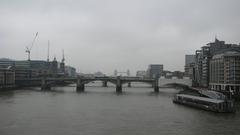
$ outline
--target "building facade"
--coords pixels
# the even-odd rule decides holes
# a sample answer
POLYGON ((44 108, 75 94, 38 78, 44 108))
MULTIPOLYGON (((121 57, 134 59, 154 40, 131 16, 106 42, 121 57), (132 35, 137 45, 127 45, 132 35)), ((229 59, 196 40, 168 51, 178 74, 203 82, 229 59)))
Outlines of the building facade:
POLYGON ((0 89, 10 88, 15 86, 15 73, 12 69, 0 68, 0 89))
POLYGON ((20 80, 28 78, 34 78, 48 75, 48 73, 49 75, 51 70, 50 65, 50 63, 46 62, 47 61, 37 60, 33 60, 29 61, 26 60, 22 61, 15 61, 14 69, 15 71, 16 76, 16 80, 20 80))
POLYGON ((227 91, 232 91, 236 94, 240 95, 240 49, 228 49, 214 55, 212 59, 210 61, 210 81, 209 85, 212 90, 227 91))
POLYGON ((201 49, 200 50, 196 50, 195 55, 195 59, 194 76, 194 84, 195 86, 204 87, 208 87, 209 85, 209 81, 210 77, 209 74, 210 70, 209 69, 210 61, 212 58, 217 52, 231 48, 240 48, 240 46, 235 44, 225 44, 225 41, 221 41, 217 39, 214 40, 216 41, 207 44, 206 46, 201 47, 201 49))
POLYGON ((14 65, 14 61, 10 59, 4 58, 0 58, 0 68, 7 68, 15 66, 14 65))
POLYGON ((0 59, 0 68, 11 68, 15 73, 15 80, 19 80, 29 78, 33 78, 45 76, 55 77, 60 76, 64 76, 66 75, 66 71, 68 72, 72 72, 69 74, 73 75, 75 69, 71 67, 71 71, 65 70, 65 65, 63 61, 60 64, 54 57, 54 60, 50 62, 49 61, 37 60, 30 60, 32 61, 24 60, 13 60, 2 58, 4 59, 0 59))
POLYGON ((155 77, 159 78, 163 73, 163 65, 161 64, 152 64, 148 66, 147 73, 147 77, 152 78, 157 78, 155 77))
POLYGON ((195 55, 185 55, 185 65, 188 65, 192 63, 195 63, 195 55))
POLYGON ((185 64, 184 71, 185 69, 184 74, 184 76, 187 77, 191 78, 192 80, 194 77, 195 68, 196 56, 194 55, 185 55, 185 64))

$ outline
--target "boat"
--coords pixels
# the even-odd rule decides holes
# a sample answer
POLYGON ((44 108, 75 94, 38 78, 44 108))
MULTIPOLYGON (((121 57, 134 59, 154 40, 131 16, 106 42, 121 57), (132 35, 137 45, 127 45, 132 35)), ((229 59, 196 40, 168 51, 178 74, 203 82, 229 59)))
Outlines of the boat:
POLYGON ((184 94, 176 94, 173 99, 173 102, 176 103, 185 105, 193 107, 198 108, 209 111, 217 112, 222 113, 235 112, 235 110, 233 100, 214 99, 212 98, 196 96, 184 94))

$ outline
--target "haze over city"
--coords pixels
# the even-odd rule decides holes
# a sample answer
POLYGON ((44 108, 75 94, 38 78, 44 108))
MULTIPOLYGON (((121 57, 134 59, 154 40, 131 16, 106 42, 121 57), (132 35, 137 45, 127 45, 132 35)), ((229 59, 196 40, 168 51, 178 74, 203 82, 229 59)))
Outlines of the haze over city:
POLYGON ((0 0, 0 14, 1 18, 0 25, 0 56, 18 60, 27 60, 26 46, 29 46, 36 32, 40 32, 31 53, 31 59, 47 60, 47 43, 50 39, 50 56, 51 61, 55 55, 60 62, 62 55, 62 49, 65 49, 66 64, 71 65, 77 68, 78 72, 90 72, 101 71, 108 74, 113 74, 114 69, 125 70, 129 69, 134 75, 136 70, 143 69, 145 70, 150 63, 159 63, 164 64, 164 69, 169 70, 184 70, 184 58, 185 54, 193 54, 195 50, 208 43, 214 40, 216 35, 221 40, 231 43, 239 44, 239 39, 240 31, 238 30, 240 22, 240 14, 239 9, 240 1, 236 0, 225 1, 213 0, 209 1, 175 0, 164 1, 160 0, 123 0, 119 1, 111 0, 94 0, 82 1, 73 0, 69 1, 61 0, 45 0, 37 1, 29 0, 13 1, 0 0))
POLYGON ((231 135, 240 135, 240 29, 240 0, 0 0, 0 121, 0 135, 42 135, 116 135, 231 135))

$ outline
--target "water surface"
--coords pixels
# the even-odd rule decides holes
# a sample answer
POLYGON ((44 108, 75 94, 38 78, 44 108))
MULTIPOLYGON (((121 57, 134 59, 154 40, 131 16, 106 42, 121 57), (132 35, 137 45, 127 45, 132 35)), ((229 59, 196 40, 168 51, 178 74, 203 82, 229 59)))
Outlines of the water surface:
POLYGON ((90 84, 92 85, 86 88, 86 92, 82 93, 78 93, 75 91, 75 87, 57 87, 50 91, 42 91, 38 88, 30 88, 19 90, 0 92, 0 135, 58 135, 143 135, 169 134, 188 135, 210 135, 214 134, 223 135, 229 134, 236 135, 240 133, 240 113, 239 106, 236 114, 219 114, 187 107, 172 103, 172 98, 178 91, 171 88, 161 88, 159 94, 153 94, 153 89, 146 85, 142 85, 134 84, 132 88, 123 87, 124 94, 116 94, 114 87, 110 86, 106 88, 102 87, 96 87, 100 84, 90 84))

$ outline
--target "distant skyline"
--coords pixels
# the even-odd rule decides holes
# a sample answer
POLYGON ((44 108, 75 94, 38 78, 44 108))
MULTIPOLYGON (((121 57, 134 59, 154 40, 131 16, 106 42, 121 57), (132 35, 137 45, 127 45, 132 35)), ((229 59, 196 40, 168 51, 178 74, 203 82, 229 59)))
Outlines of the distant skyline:
POLYGON ((1 18, 0 25, 0 58, 7 58, 19 60, 27 60, 26 46, 30 44, 37 31, 39 34, 31 52, 31 59, 36 60, 47 60, 47 50, 48 40, 50 40, 50 61, 55 55, 60 62, 62 58, 62 48, 65 52, 66 64, 76 67, 78 72, 91 73, 99 71, 109 74, 113 74, 114 70, 125 71, 129 69, 134 76, 137 70, 146 70, 149 64, 163 64, 165 70, 177 70, 184 71, 185 54, 194 54, 195 50, 208 43, 213 42, 216 35, 219 40, 223 40, 227 43, 239 44, 240 40, 239 36, 240 32, 239 28, 240 24, 240 0, 221 1, 217 0, 206 1, 198 0, 170 0, 166 1, 160 0, 89 0, 72 0, 68 1, 64 0, 43 0, 39 1, 31 0, 0 0, 0 14, 1 18))

